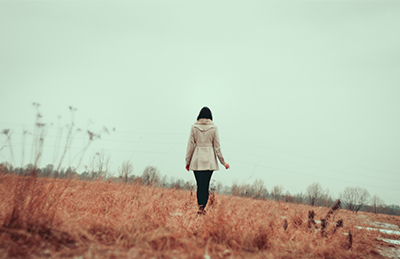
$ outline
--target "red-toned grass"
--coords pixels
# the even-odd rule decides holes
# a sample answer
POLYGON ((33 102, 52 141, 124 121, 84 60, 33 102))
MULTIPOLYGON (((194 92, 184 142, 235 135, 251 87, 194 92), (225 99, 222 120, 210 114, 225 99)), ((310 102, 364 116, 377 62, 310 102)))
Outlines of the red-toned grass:
POLYGON ((18 257, 23 258, 49 257, 56 258, 76 256, 102 258, 203 258, 208 255, 212 258, 380 258, 374 243, 378 233, 356 228, 366 224, 361 216, 340 209, 334 220, 343 219, 344 226, 336 229, 333 219, 327 219, 326 238, 320 233, 321 225, 308 229, 308 210, 315 210, 315 221, 325 217, 330 209, 270 201, 265 201, 231 196, 215 195, 213 205, 206 208, 208 214, 199 216, 196 212, 196 197, 187 191, 156 188, 134 184, 130 185, 115 183, 23 177, 12 175, 0 175, 0 258, 18 257), (351 249, 348 234, 352 231, 352 240, 351 249))

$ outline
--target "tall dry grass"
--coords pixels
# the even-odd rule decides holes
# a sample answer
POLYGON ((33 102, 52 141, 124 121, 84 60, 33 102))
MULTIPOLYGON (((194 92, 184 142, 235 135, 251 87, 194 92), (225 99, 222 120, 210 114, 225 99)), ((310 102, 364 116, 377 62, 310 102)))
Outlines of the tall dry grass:
POLYGON ((157 258, 227 258, 380 258, 374 243, 377 233, 356 228, 364 223, 354 214, 340 210, 329 214, 329 209, 271 201, 256 200, 231 196, 214 195, 212 206, 207 207, 207 214, 199 216, 196 212, 196 195, 188 191, 165 189, 134 184, 130 185, 98 181, 94 182, 17 176, 2 174, 0 178, 0 258, 157 258), (326 219, 323 235, 318 219, 326 219), (313 210, 314 222, 310 225, 309 210, 313 210), (342 219, 342 226, 337 226, 338 219, 342 219))

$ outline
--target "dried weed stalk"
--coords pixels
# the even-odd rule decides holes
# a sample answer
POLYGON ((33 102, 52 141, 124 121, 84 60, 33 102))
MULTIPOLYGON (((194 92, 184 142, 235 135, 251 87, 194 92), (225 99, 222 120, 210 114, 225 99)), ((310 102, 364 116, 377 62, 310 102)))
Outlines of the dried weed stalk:
POLYGON ((315 214, 314 210, 310 210, 312 211, 308 211, 308 228, 311 229, 312 227, 319 228, 316 225, 316 223, 314 219, 315 214))

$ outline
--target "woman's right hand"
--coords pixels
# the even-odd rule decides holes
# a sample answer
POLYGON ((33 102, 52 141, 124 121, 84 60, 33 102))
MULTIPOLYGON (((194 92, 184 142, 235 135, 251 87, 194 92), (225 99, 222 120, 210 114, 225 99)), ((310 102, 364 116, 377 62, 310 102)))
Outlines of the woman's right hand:
POLYGON ((185 168, 188 172, 189 171, 189 167, 191 166, 187 165, 186 164, 185 168))
POLYGON ((227 163, 224 164, 224 165, 226 169, 229 169, 230 167, 231 166, 227 163))

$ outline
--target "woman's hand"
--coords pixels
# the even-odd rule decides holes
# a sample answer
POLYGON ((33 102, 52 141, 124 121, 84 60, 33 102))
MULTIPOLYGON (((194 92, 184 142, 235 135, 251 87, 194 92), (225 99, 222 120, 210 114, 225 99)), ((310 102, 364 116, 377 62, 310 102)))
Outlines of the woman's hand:
POLYGON ((186 165, 185 168, 188 172, 189 170, 189 165, 186 165))
POLYGON ((224 165, 226 169, 229 169, 230 167, 231 166, 227 163, 224 164, 224 165))

